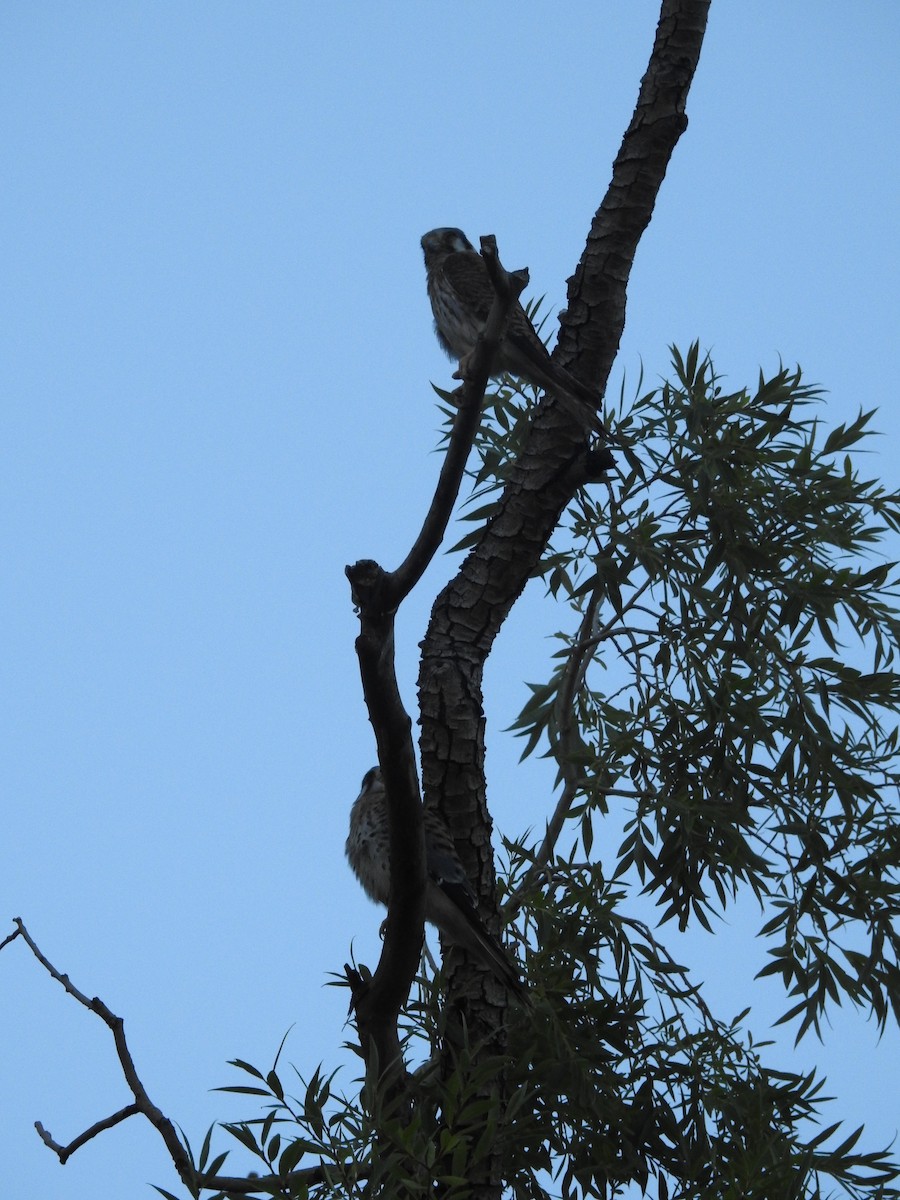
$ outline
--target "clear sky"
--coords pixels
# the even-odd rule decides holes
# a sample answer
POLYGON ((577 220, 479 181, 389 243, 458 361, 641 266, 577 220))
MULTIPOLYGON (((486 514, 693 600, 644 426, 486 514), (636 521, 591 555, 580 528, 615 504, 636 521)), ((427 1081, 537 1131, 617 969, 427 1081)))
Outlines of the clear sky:
MULTIPOLYGON (((363 556, 395 566, 415 534, 436 470, 437 413, 428 381, 446 385, 452 369, 432 336, 418 237, 437 224, 496 234, 507 266, 530 266, 533 292, 558 309, 628 120, 653 39, 658 4, 645 0, 456 4, 7 0, 0 10, 1 270, 0 287, 0 477, 3 838, 0 925, 20 914, 55 964, 122 1016, 150 1096, 199 1143, 211 1121, 250 1115, 250 1106, 208 1090, 235 1080, 225 1061, 238 1056, 266 1067, 290 1024, 287 1058, 304 1072, 339 1061, 347 993, 323 986, 350 955, 375 963, 379 916, 360 893, 342 858, 348 808, 374 755, 352 647, 356 626, 342 567, 363 556)), ((829 0, 715 0, 689 116, 631 279, 627 329, 611 387, 665 371, 668 344, 700 340, 735 387, 786 360, 829 389, 826 419, 837 422, 876 405, 883 433, 864 466, 898 488, 896 372, 900 8, 891 0, 848 6, 829 0)), ((63 1142, 128 1101, 108 1033, 15 945, 0 955, 0 1156, 8 1195, 57 1200, 152 1195, 147 1182, 178 1188, 158 1135, 137 1118, 94 1141, 62 1169, 32 1131, 38 1118, 63 1142)), ((545 638, 567 620, 533 591, 502 635, 488 673, 489 795, 499 828, 514 835, 549 811, 552 775, 545 763, 515 766, 522 745, 504 733, 554 649, 545 638)), ((808 1039, 788 1062, 828 1069, 835 1119, 870 1122, 874 1147, 900 1128, 899 1040, 847 1016, 823 1047, 808 1039)), ((746 991, 764 956, 732 919, 693 950, 723 1017, 753 1002, 757 1035, 780 1010, 775 985, 746 991)), ((402 614, 398 629, 401 684, 413 704, 417 650, 433 595, 453 566, 441 555, 402 614)))

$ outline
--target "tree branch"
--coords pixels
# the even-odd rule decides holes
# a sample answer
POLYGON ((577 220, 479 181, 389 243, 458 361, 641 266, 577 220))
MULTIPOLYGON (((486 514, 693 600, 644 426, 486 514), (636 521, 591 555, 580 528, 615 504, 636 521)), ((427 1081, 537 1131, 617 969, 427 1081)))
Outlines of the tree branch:
MULTIPOLYGON (((445 818, 458 837, 458 850, 472 877, 480 879, 482 897, 493 896, 493 874, 484 786, 484 728, 481 687, 484 664, 499 629, 535 569, 559 518, 584 478, 574 467, 584 443, 584 430, 559 407, 553 420, 536 419, 493 517, 454 578, 436 600, 423 646, 419 682, 422 729, 420 741, 425 802, 440 804, 445 818)), ((576 377, 604 391, 624 326, 627 281, 640 237, 649 222, 671 155, 686 124, 685 101, 699 58, 710 0, 664 0, 655 42, 633 116, 614 165, 611 185, 592 223, 584 254, 569 289, 569 308, 562 320, 557 356, 576 377)))
MULTIPOLYGON (((495 511, 456 575, 436 599, 423 646, 419 673, 420 753, 425 804, 438 806, 456 841, 456 850, 478 891, 483 917, 496 928, 495 874, 485 782, 485 727, 482 686, 485 663, 500 628, 537 567, 563 511, 593 472, 585 453, 588 432, 578 417, 548 396, 541 401, 495 511)), ((663 0, 656 37, 633 117, 614 164, 611 184, 591 226, 584 253, 569 287, 567 312, 563 315, 554 358, 583 383, 604 394, 624 326, 627 284, 639 240, 648 224, 673 150, 686 125, 685 101, 698 63, 710 0, 663 0)), ((472 972, 454 973, 451 955, 451 987, 465 1001, 468 1036, 492 1049, 503 1043, 497 1012, 479 994, 472 972)), ((495 1198, 500 1192, 492 1164, 473 1185, 473 1194, 495 1198)))
POLYGON ((410 720, 403 706, 394 670, 394 616, 398 606, 419 580, 440 545, 454 505, 477 428, 491 363, 510 311, 527 282, 527 271, 509 275, 501 266, 493 236, 482 238, 482 250, 496 293, 485 329, 461 371, 465 375, 457 415, 432 502, 420 533, 404 562, 391 574, 369 559, 346 568, 353 599, 359 609, 361 630, 356 645, 366 706, 373 726, 388 799, 392 875, 383 951, 370 985, 364 986, 355 972, 348 973, 361 1042, 370 1065, 376 1060, 379 1072, 403 1073, 396 1025, 418 967, 423 939, 425 873, 421 807, 410 720))
MULTIPOLYGON (((122 1019, 114 1015, 98 997, 89 998, 71 983, 67 975, 61 974, 39 949, 21 919, 16 917, 14 921, 17 935, 22 937, 36 958, 52 977, 61 984, 67 993, 102 1020, 112 1032, 123 1074, 134 1097, 134 1104, 98 1122, 65 1147, 59 1147, 38 1121, 36 1127, 44 1142, 59 1155, 62 1163, 76 1149, 98 1133, 138 1112, 144 1115, 160 1134, 178 1173, 187 1186, 192 1186, 195 1180, 195 1172, 170 1120, 152 1103, 138 1075, 125 1038, 122 1019)), ((9 937, 3 944, 13 940, 9 937)))
POLYGON ((382 609, 379 599, 385 592, 385 573, 375 562, 362 561, 347 569, 355 600, 359 603, 361 629, 356 646, 365 701, 373 727, 387 795, 392 876, 383 948, 376 972, 368 986, 361 986, 358 976, 349 975, 361 1046, 370 1068, 379 1076, 400 1083, 403 1072, 397 1022, 418 967, 424 935, 425 856, 421 806, 410 721, 402 703, 394 667, 394 612, 382 609))
POLYGON ((161 1135, 174 1166, 185 1186, 192 1190, 203 1189, 243 1196, 276 1186, 311 1185, 327 1179, 326 1169, 320 1165, 279 1175, 240 1177, 215 1175, 196 1171, 171 1122, 150 1099, 137 1073, 124 1033, 124 1023, 98 997, 90 998, 81 991, 47 959, 28 931, 21 918, 15 917, 15 930, 0 943, 0 951, 21 936, 37 960, 71 997, 100 1018, 112 1032, 123 1074, 134 1097, 134 1102, 96 1122, 64 1146, 57 1142, 40 1121, 35 1121, 35 1128, 44 1144, 58 1156, 63 1165, 73 1153, 96 1136, 135 1115, 144 1115, 161 1135))
POLYGON ((61 1164, 65 1163, 74 1152, 98 1134, 118 1124, 132 1116, 140 1114, 141 1110, 137 1103, 131 1103, 112 1115, 97 1122, 64 1147, 56 1142, 40 1121, 35 1121, 35 1128, 45 1145, 57 1155, 61 1164))
POLYGON ((592 222, 584 252, 568 287, 568 308, 560 317, 559 359, 575 375, 596 384, 604 391, 618 348, 625 321, 627 283, 639 241, 651 220, 656 200, 675 146, 687 127, 686 100, 698 63, 711 0, 663 0, 655 40, 636 106, 613 166, 613 175, 605 197, 592 222))

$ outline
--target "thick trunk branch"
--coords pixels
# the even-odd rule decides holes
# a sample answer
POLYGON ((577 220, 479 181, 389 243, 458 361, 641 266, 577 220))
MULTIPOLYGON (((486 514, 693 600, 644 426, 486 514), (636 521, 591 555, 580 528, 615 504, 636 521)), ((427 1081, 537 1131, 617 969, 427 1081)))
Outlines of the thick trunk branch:
MULTIPOLYGON (((454 578, 436 599, 423 647, 419 682, 422 726, 421 753, 425 802, 440 803, 448 823, 460 833, 460 852, 491 895, 488 816, 484 803, 484 756, 481 684, 484 664, 499 629, 534 570, 563 511, 586 478, 585 430, 548 396, 541 405, 520 458, 493 517, 454 578)), ((697 66, 710 0, 664 0, 653 50, 634 113, 614 165, 612 181, 592 224, 585 249, 569 287, 569 307, 562 319, 557 354, 571 372, 587 384, 605 389, 624 327, 627 284, 638 243, 651 218, 657 196, 677 141, 686 127, 685 100, 697 66)))
MULTIPOLYGON (((484 665, 498 631, 534 571, 565 507, 596 470, 584 426, 549 395, 540 405, 526 443, 494 515, 457 574, 436 599, 423 647, 419 679, 421 765, 425 804, 437 804, 456 839, 458 853, 478 888, 486 922, 496 921, 493 862, 484 775, 485 748, 482 685, 484 665)), ((663 0, 654 46, 632 119, 615 161, 608 191, 592 222, 584 252, 571 280, 555 356, 576 377, 604 394, 624 327, 627 284, 640 238, 649 223, 672 153, 686 125, 685 101, 697 67, 710 0, 663 0)), ((472 975, 451 975, 456 1002, 465 1005, 468 1036, 496 1049, 502 1044, 501 1015, 474 992, 472 975)), ((472 1183, 471 1195, 494 1200, 501 1191, 495 1163, 472 1183)))

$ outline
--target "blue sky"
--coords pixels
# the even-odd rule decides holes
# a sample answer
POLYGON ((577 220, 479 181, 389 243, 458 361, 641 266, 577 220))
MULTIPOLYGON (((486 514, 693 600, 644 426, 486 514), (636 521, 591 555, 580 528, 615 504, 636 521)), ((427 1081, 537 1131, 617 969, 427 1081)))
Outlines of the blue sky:
MULTIPOLYGON (((0 131, 3 141, 0 486, 4 837, 0 921, 21 915, 55 964, 122 1015, 149 1093, 198 1143, 211 1121, 247 1115, 247 1107, 208 1090, 232 1080, 225 1061, 237 1055, 266 1066, 290 1024, 287 1057, 305 1072, 339 1059, 347 995, 323 985, 350 955, 375 962, 379 916, 359 892, 342 858, 348 808, 374 755, 352 647, 356 628, 342 567, 362 556, 395 566, 413 538, 439 462, 431 380, 446 386, 452 369, 432 336, 418 237, 437 224, 496 234, 507 266, 529 265, 533 292, 558 309, 634 102, 658 15, 653 2, 338 5, 95 1, 80 4, 8 2, 0 13, 0 131)), ((631 279, 627 328, 611 387, 665 371, 668 345, 699 338, 733 385, 785 359, 828 389, 827 420, 880 408, 868 470, 898 487, 896 400, 899 8, 876 0, 853 11, 833 2, 717 0, 688 109, 691 125, 678 147, 631 279)), ((0 1002, 7 1042, 0 1070, 0 1161, 15 1162, 21 1193, 63 1200, 142 1194, 177 1183, 156 1133, 135 1119, 95 1141, 61 1169, 32 1131, 38 1118, 62 1141, 128 1101, 105 1028, 71 1003, 17 944, 0 955, 0 1002)), ((547 637, 565 620, 533 591, 504 629, 488 672, 489 788, 498 828, 511 834, 540 823, 550 804, 551 774, 544 763, 516 765, 521 745, 504 733, 553 652, 547 637)), ((870 1122, 873 1146, 898 1132, 897 1039, 847 1016, 824 1047, 804 1041, 793 1063, 825 1066, 848 1122, 870 1122)), ((759 1035, 779 1009, 774 987, 746 994, 763 949, 740 941, 739 913, 694 951, 725 1016, 752 1002, 759 1035)), ((417 641, 452 562, 440 555, 399 619, 401 686, 413 703, 417 641)))

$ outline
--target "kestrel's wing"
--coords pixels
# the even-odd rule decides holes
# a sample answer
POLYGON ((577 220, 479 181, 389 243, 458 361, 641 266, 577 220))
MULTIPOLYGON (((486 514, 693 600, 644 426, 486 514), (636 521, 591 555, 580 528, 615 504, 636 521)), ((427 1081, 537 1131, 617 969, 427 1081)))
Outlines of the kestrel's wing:
POLYGON ((445 280, 456 293, 463 307, 469 310, 478 321, 486 323, 495 295, 483 258, 476 253, 457 252, 449 255, 444 259, 441 268, 445 280))
MULTIPOLYGON (((458 252, 447 256, 442 267, 445 279, 459 297, 462 303, 481 324, 486 322, 495 296, 495 292, 482 257, 475 253, 458 252)), ((512 342, 523 357, 537 366, 546 367, 549 363, 549 354, 533 327, 520 303, 516 302, 510 313, 504 338, 512 342)))
POLYGON ((449 833, 435 822, 426 818, 426 868, 429 878, 440 887, 462 908, 474 909, 474 895, 464 870, 452 847, 449 833))

